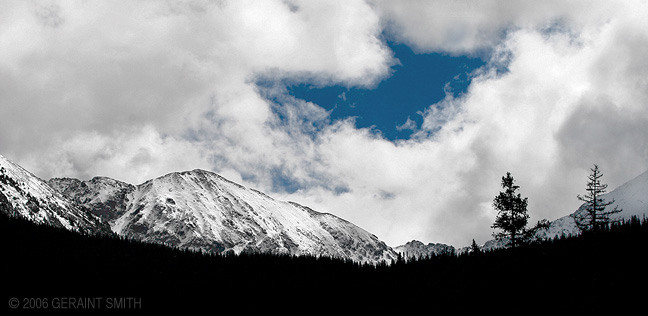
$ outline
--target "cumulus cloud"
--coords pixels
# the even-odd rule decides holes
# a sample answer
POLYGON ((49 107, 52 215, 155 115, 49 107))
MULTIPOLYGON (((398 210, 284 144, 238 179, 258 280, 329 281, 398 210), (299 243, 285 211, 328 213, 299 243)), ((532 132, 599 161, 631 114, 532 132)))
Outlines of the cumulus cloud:
POLYGON ((386 31, 397 40, 412 46, 418 51, 429 52, 439 51, 457 54, 472 54, 489 51, 510 33, 523 28, 538 28, 543 29, 559 27, 564 23, 578 27, 592 23, 603 22, 612 13, 617 11, 618 5, 613 1, 561 1, 557 0, 545 1, 522 0, 518 1, 478 0, 449 1, 437 0, 429 1, 421 0, 409 1, 405 4, 386 0, 372 1, 386 24, 386 31))
MULTIPOLYGON (((287 78, 321 84, 333 82, 350 86, 371 86, 388 74, 392 54, 378 37, 381 31, 377 15, 363 1, 352 1, 342 7, 333 3, 268 1, 254 2, 236 1, 223 3, 206 1, 170 2, 145 1, 132 3, 50 1, 46 3, 9 2, 2 5, 1 52, 1 140, 5 154, 20 159, 28 155, 56 150, 53 140, 76 139, 78 134, 93 133, 107 137, 116 133, 132 133, 135 139, 140 132, 132 126, 149 126, 165 138, 211 149, 215 161, 227 155, 226 162, 242 161, 250 163, 247 167, 235 166, 245 173, 257 172, 250 165, 270 167, 278 163, 286 148, 273 149, 286 133, 272 126, 274 114, 266 100, 260 97, 254 82, 257 77, 287 78)), ((65 157, 76 160, 84 158, 71 151, 65 157)), ((131 179, 141 178, 139 169, 133 169, 131 179)), ((51 172, 43 171, 43 176, 53 176, 51 172)), ((180 165, 191 167, 191 160, 180 165)))
POLYGON ((200 148, 188 142, 161 135, 150 125, 132 130, 103 134, 95 131, 91 132, 80 132, 68 138, 52 140, 52 148, 46 152, 26 156, 22 161, 22 165, 38 175, 49 174, 60 176, 72 176, 86 179, 103 175, 135 184, 139 184, 145 181, 171 172, 186 171, 179 166, 190 165, 195 168, 211 169, 211 165, 200 148))
MULTIPOLYGON (((648 44, 645 21, 637 12, 645 11, 645 4, 636 2, 609 11, 605 19, 601 18, 601 7, 595 7, 589 21, 582 12, 560 11, 535 24, 529 22, 510 29, 492 49, 490 62, 473 79, 467 93, 455 99, 451 96, 425 111, 423 125, 411 140, 394 143, 376 137, 370 133, 349 128, 329 134, 323 148, 330 148, 324 156, 334 156, 335 165, 331 169, 347 182, 351 192, 339 197, 326 193, 318 195, 321 207, 335 209, 352 219, 365 223, 368 228, 401 243, 413 238, 467 246, 472 237, 482 242, 490 238, 490 226, 496 216, 490 203, 500 189, 500 178, 509 170, 516 178, 523 194, 529 197, 532 222, 544 218, 552 220, 572 212, 581 203, 574 197, 584 190, 584 180, 592 164, 596 163, 606 170, 606 179, 612 188, 648 169, 647 134, 646 62, 638 57, 648 44), (559 17, 566 21, 559 27, 549 28, 542 26, 559 17), (391 192, 389 201, 382 198, 381 192, 391 192)), ((423 40, 417 44, 428 49, 455 51, 455 46, 440 42, 432 44, 423 40)), ((421 34, 436 32, 419 25, 421 34)), ((470 45, 461 49, 476 50, 480 45, 470 45)), ((319 203, 314 196, 311 203, 319 203)))
POLYGON ((71 2, 2 2, 0 16, 0 152, 43 177, 66 176, 85 178, 104 174, 133 184, 173 171, 201 168, 214 170, 235 181, 348 219, 395 246, 413 239, 465 246, 474 238, 482 243, 489 238, 495 214, 490 203, 499 190, 499 179, 509 170, 517 180, 523 195, 528 196, 532 220, 557 218, 575 210, 590 165, 599 163, 611 188, 648 168, 648 63, 648 23, 642 14, 648 10, 642 1, 540 1, 396 1, 339 1, 307 1, 71 2), (400 126, 417 131, 411 139, 392 142, 369 129, 357 129, 352 118, 333 121, 321 106, 289 96, 284 83, 307 83, 320 86, 333 85, 371 89, 389 76, 394 60, 384 38, 408 44, 421 53, 478 54, 489 60, 486 66, 475 73, 465 95, 449 96, 420 113, 425 118, 419 127, 411 120, 400 126))

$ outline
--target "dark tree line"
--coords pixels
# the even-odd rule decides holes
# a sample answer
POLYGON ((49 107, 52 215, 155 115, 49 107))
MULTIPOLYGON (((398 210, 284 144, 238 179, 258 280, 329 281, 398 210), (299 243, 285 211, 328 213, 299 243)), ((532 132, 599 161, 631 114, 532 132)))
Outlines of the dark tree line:
POLYGON ((137 296, 143 298, 143 306, 151 312, 195 307, 217 309, 234 305, 247 310, 274 310, 310 313, 316 310, 334 312, 351 308, 361 311, 384 311, 398 305, 402 313, 405 306, 434 306, 435 311, 456 312, 497 310, 495 302, 506 297, 505 309, 538 304, 574 304, 588 312, 590 307, 605 308, 609 302, 634 299, 648 281, 643 270, 648 262, 645 243, 648 238, 648 222, 644 219, 617 223, 601 230, 596 244, 590 243, 591 235, 555 239, 537 243, 521 244, 514 248, 487 251, 442 254, 413 259, 401 258, 388 264, 368 265, 340 259, 254 253, 217 255, 141 242, 117 236, 82 235, 59 228, 35 224, 24 219, 0 215, 0 228, 3 257, 3 286, 8 297, 39 296, 137 296))
MULTIPOLYGON (((248 253, 236 254, 232 253, 214 254, 142 242, 114 235, 97 235, 79 234, 57 227, 35 224, 19 217, 0 214, 0 241, 3 254, 3 286, 6 290, 5 303, 11 297, 62 296, 141 296, 144 310, 151 312, 181 310, 222 311, 232 307, 247 311, 277 311, 300 314, 348 311, 377 312, 394 311, 403 313, 422 306, 442 314, 496 311, 520 312, 539 307, 551 311, 586 313, 616 310, 625 306, 632 310, 643 304, 647 277, 644 270, 648 263, 648 220, 635 218, 600 226, 593 233, 529 243, 525 238, 535 228, 527 228, 526 199, 522 197, 512 175, 508 174, 502 180, 503 192, 495 199, 504 214, 497 227, 511 229, 505 237, 516 239, 512 247, 484 252, 473 240, 472 251, 459 253, 444 253, 414 259, 401 256, 394 261, 369 265, 336 258, 248 253)), ((549 224, 543 221, 535 227, 549 224)))
MULTIPOLYGON (((533 240, 536 231, 550 227, 551 222, 545 219, 540 220, 531 228, 527 227, 529 217, 528 210, 528 198, 518 193, 519 188, 510 172, 507 172, 506 176, 502 176, 501 185, 504 190, 493 199, 493 207, 498 211, 494 224, 490 227, 501 230, 493 234, 496 239, 506 241, 509 247, 513 248, 533 240)), ((606 193, 607 185, 601 182, 602 173, 596 163, 591 170, 586 187, 587 194, 577 196, 578 199, 584 202, 584 207, 575 213, 574 219, 577 226, 582 232, 595 232, 603 229, 614 223, 611 216, 622 211, 616 205, 613 209, 606 208, 614 203, 614 199, 610 201, 603 200, 602 195, 606 193)))

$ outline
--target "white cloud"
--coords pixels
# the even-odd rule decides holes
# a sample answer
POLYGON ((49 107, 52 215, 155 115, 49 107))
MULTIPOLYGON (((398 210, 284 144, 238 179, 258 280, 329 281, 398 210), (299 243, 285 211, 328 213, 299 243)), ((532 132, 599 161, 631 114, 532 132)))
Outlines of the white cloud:
MULTIPOLYGON (((381 31, 378 16, 363 1, 349 1, 343 6, 325 2, 295 2, 289 6, 282 1, 238 1, 219 3, 202 1, 176 2, 143 1, 134 3, 51 1, 45 4, 28 2, 3 2, 0 38, 0 88, 3 92, 0 96, 0 140, 4 154, 18 158, 60 150, 53 140, 75 139, 80 134, 108 137, 116 133, 132 133, 131 138, 138 139, 138 126, 149 126, 159 134, 187 145, 205 147, 207 155, 228 156, 227 163, 237 163, 243 173, 253 173, 260 164, 266 169, 279 163, 288 148, 276 148, 287 135, 283 130, 271 126, 275 116, 265 99, 260 97, 253 81, 259 76, 289 77, 320 84, 331 82, 352 86, 371 86, 388 74, 392 54, 378 38, 381 31)), ((133 169, 131 179, 140 179, 145 170, 133 169)), ((180 167, 191 168, 194 160, 178 161, 180 167)), ((59 157, 76 156, 74 152, 59 157)))
POLYGON ((322 156, 332 157, 329 171, 344 179, 351 191, 338 197, 326 191, 306 197, 314 204, 364 224, 366 228, 393 243, 400 244, 414 238, 428 242, 444 242, 465 246, 474 238, 480 242, 489 239, 495 215, 490 203, 500 189, 500 179, 509 170, 517 180, 522 194, 529 197, 532 222, 544 218, 552 220, 572 212, 580 203, 575 197, 584 190, 583 184, 589 168, 596 163, 606 170, 606 180, 611 189, 648 168, 648 105, 645 61, 640 57, 648 44, 645 20, 635 12, 646 12, 645 3, 634 3, 623 11, 614 9, 606 19, 578 17, 579 25, 551 30, 534 27, 516 27, 496 46, 490 66, 474 79, 466 94, 457 99, 450 97, 426 111, 422 128, 411 141, 395 144, 349 127, 330 134, 322 146, 322 156), (390 192, 390 199, 381 199, 381 192, 390 192))
POLYGON ((211 165, 202 149, 188 142, 170 137, 162 136, 149 125, 129 131, 115 132, 107 135, 96 132, 79 132, 69 138, 52 140, 52 146, 47 152, 28 155, 21 161, 23 167, 40 176, 46 175, 45 179, 54 176, 72 176, 88 179, 95 176, 107 176, 134 184, 140 184, 147 180, 172 172, 185 171, 184 166, 191 165, 192 169, 197 168, 210 169, 211 165))
POLYGON ((565 23, 578 27, 587 24, 604 22, 610 15, 615 13, 620 5, 614 1, 562 1, 558 0, 544 1, 522 0, 518 1, 474 0, 449 1, 437 0, 430 1, 418 0, 403 2, 384 0, 373 0, 372 2, 380 13, 389 34, 397 40, 405 43, 420 51, 440 51, 459 54, 471 54, 484 50, 488 51, 499 43, 509 32, 522 28, 549 28, 559 26, 556 24, 565 23))
POLYGON ((18 1, 0 4, 0 152, 43 177, 104 175, 134 183, 172 171, 204 168, 218 171, 230 179, 347 219, 368 230, 395 246, 413 239, 466 246, 473 238, 482 243, 490 236, 494 212, 490 204, 506 171, 511 171, 529 201, 532 219, 554 219, 574 210, 590 165, 599 163, 611 188, 648 168, 648 63, 648 24, 642 13, 648 11, 645 2, 485 1, 362 2, 291 1, 173 2, 89 2, 53 1, 42 4, 18 1), (424 121, 411 140, 390 142, 365 129, 356 129, 352 120, 332 122, 320 106, 290 97, 282 86, 256 87, 257 78, 370 88, 389 75, 392 55, 380 36, 385 29, 391 37, 421 50, 465 55, 489 50, 490 65, 475 77, 466 94, 431 106, 423 113, 424 121))
POLYGON ((409 117, 408 117, 406 121, 403 124, 399 125, 396 126, 396 130, 400 131, 407 130, 415 131, 417 128, 417 123, 409 117))

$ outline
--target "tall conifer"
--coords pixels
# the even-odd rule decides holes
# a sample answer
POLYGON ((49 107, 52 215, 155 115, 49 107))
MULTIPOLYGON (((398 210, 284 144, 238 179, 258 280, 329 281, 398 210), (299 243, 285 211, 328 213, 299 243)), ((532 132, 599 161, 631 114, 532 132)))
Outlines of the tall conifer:
POLYGON ((524 236, 529 216, 527 212, 528 198, 522 198, 520 194, 516 192, 520 187, 514 184, 515 180, 508 171, 506 176, 502 178, 501 186, 506 190, 499 193, 495 198, 493 202, 493 206, 498 212, 495 222, 491 227, 497 229, 501 229, 502 232, 493 234, 494 238, 501 239, 508 237, 510 241, 510 246, 514 248, 520 243, 520 239, 524 236))
POLYGON ((584 208, 580 210, 576 213, 574 218, 577 225, 582 231, 597 231, 608 226, 611 215, 622 211, 616 206, 610 210, 606 210, 607 207, 615 202, 614 200, 609 201, 605 201, 601 196, 606 193, 607 184, 601 183, 600 179, 603 175, 596 164, 590 169, 591 173, 588 177, 587 187, 586 189, 587 193, 584 196, 578 195, 577 198, 584 202, 584 208))

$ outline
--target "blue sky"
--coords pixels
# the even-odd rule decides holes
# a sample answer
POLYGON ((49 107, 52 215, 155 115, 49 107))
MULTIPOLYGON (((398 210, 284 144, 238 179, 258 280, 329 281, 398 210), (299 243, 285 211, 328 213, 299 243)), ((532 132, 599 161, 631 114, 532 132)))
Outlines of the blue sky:
POLYGON ((392 67, 393 71, 392 75, 382 81, 374 88, 350 88, 343 85, 320 87, 310 84, 301 84, 288 86, 288 92, 297 98, 312 102, 330 111, 332 120, 354 117, 357 128, 372 128, 388 140, 408 139, 415 130, 404 125, 408 119, 416 123, 416 127, 420 126, 424 117, 419 113, 445 98, 447 93, 457 96, 465 92, 470 83, 472 71, 486 64, 483 60, 477 57, 460 56, 438 53, 416 53, 407 45, 387 42, 399 63, 392 67))

